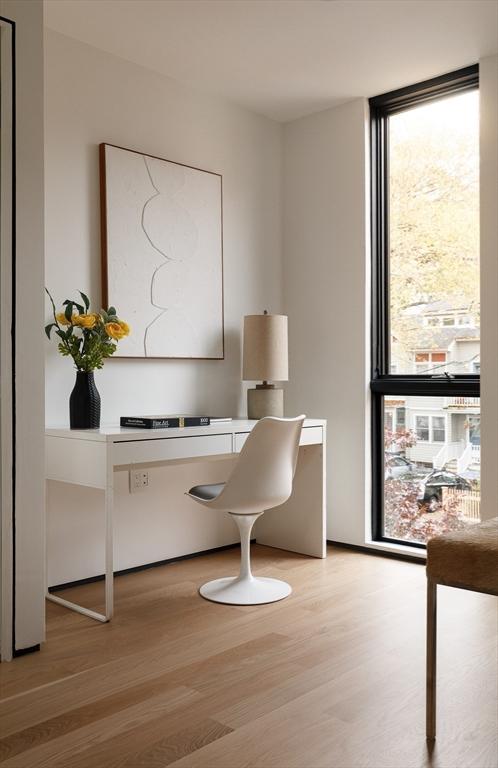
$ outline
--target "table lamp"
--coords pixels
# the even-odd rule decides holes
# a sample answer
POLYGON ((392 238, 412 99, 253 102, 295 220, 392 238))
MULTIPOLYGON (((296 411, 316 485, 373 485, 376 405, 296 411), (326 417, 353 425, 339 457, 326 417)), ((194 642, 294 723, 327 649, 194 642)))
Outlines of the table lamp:
POLYGON ((288 381, 288 316, 268 314, 266 310, 263 315, 249 315, 244 317, 243 352, 243 381, 262 381, 254 388, 247 391, 248 419, 259 419, 265 416, 283 417, 283 389, 275 386, 271 381, 288 381))

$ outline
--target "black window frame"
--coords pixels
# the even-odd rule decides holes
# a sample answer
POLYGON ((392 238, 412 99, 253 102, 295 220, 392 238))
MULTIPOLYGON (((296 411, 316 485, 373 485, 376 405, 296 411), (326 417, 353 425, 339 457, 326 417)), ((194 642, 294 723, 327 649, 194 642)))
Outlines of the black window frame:
POLYGON ((479 88, 479 65, 477 64, 426 81, 381 95, 370 99, 371 205, 371 275, 372 279, 371 316, 371 441, 372 469, 372 537, 374 541, 387 542, 425 549, 425 544, 404 541, 384 536, 384 396, 480 396, 480 374, 468 374, 433 376, 429 374, 403 375, 390 373, 389 275, 389 214, 388 120, 390 116, 425 103, 479 88))

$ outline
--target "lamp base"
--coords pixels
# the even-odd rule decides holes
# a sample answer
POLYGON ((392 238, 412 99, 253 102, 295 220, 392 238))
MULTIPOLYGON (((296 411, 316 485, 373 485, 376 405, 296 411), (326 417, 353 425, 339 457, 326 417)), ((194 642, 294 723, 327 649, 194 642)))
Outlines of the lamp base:
POLYGON ((247 400, 248 418, 258 420, 266 416, 283 417, 284 411, 284 394, 282 388, 277 388, 273 385, 269 385, 263 384, 247 391, 247 400))

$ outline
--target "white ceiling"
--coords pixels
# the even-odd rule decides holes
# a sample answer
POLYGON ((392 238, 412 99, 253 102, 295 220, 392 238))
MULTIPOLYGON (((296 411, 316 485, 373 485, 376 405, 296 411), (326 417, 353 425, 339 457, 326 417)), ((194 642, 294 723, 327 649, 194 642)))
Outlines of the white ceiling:
POLYGON ((498 52, 498 0, 45 0, 45 20, 48 27, 173 78, 214 93, 276 120, 286 121, 333 106, 359 96, 372 96, 474 63, 480 58, 498 52))

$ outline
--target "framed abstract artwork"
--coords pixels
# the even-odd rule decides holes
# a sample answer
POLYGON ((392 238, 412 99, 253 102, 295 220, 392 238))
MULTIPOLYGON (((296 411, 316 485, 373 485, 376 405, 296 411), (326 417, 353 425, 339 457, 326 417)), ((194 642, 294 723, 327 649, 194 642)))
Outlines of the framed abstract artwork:
POLYGON ((100 144, 102 267, 103 306, 117 306, 130 325, 132 333, 121 342, 118 357, 216 359, 224 359, 222 205, 222 176, 218 174, 108 144, 100 144))

